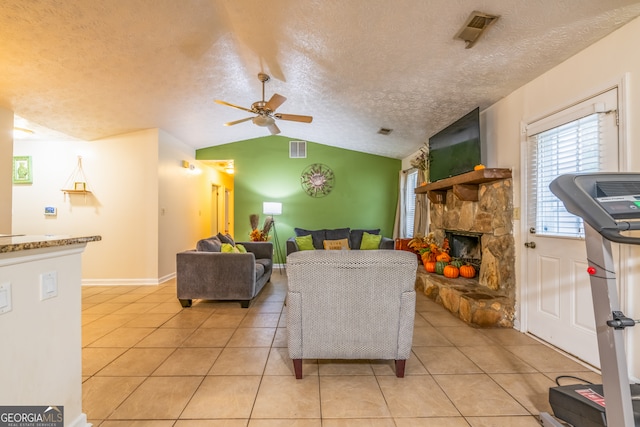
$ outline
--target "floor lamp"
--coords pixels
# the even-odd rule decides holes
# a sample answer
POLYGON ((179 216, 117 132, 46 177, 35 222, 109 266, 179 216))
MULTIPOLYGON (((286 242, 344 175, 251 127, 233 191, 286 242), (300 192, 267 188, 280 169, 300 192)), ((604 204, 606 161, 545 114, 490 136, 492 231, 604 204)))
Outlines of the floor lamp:
MULTIPOLYGON (((282 274, 282 269, 285 264, 285 260, 282 255, 281 249, 277 233, 276 224, 274 216, 281 215, 282 211, 282 203, 278 202, 263 202, 263 214, 272 216, 273 220, 272 227, 273 225, 273 241, 275 248, 275 253, 277 257, 280 262, 279 267, 280 274, 282 274)), ((285 267, 284 267, 286 272, 286 265, 285 267)))

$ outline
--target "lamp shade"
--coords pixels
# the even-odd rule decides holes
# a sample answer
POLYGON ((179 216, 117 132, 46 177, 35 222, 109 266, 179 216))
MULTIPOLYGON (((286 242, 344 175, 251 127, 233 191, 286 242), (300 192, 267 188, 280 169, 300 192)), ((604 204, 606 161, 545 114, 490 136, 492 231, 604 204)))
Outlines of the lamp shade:
POLYGON ((268 215, 280 215, 282 212, 282 203, 278 202, 263 202, 263 214, 268 215))

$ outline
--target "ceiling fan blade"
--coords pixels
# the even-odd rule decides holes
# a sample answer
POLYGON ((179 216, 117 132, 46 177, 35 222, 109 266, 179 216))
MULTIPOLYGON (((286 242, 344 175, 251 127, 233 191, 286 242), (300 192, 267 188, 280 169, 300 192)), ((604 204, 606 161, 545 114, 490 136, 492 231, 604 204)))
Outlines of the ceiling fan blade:
POLYGON ((243 122, 248 121, 253 119, 253 117, 250 117, 246 118, 230 122, 225 123, 224 126, 232 126, 243 122))
POLYGON ((265 107, 273 112, 281 105, 287 100, 287 98, 283 96, 276 93, 271 98, 265 105, 265 107))
POLYGON ((269 125, 268 128, 271 134, 274 135, 278 134, 280 133, 280 129, 278 127, 274 122, 273 124, 269 125))
POLYGON ((282 114, 278 113, 273 116, 275 117, 282 120, 294 121, 298 122, 311 123, 314 117, 301 115, 286 114, 282 114))
POLYGON ((250 109, 233 104, 220 100, 215 100, 214 102, 221 105, 225 105, 234 108, 249 112, 253 113, 254 112, 250 109))

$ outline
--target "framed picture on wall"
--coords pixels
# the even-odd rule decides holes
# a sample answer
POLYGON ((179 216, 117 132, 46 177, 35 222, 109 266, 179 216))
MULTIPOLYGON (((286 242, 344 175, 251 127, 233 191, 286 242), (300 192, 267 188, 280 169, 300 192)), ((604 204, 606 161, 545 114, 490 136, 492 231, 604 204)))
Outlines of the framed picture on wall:
POLYGON ((32 171, 32 163, 31 156, 13 156, 13 184, 32 184, 33 180, 32 171))

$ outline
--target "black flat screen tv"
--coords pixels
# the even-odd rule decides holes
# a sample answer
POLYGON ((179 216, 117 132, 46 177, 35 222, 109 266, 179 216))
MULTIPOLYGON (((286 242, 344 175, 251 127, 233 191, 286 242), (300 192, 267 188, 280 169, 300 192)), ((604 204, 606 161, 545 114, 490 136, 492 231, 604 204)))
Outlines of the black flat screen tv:
POLYGON ((429 181, 434 182, 446 178, 472 171, 476 165, 483 163, 484 149, 482 145, 480 129, 479 106, 430 138, 429 139, 429 181))

